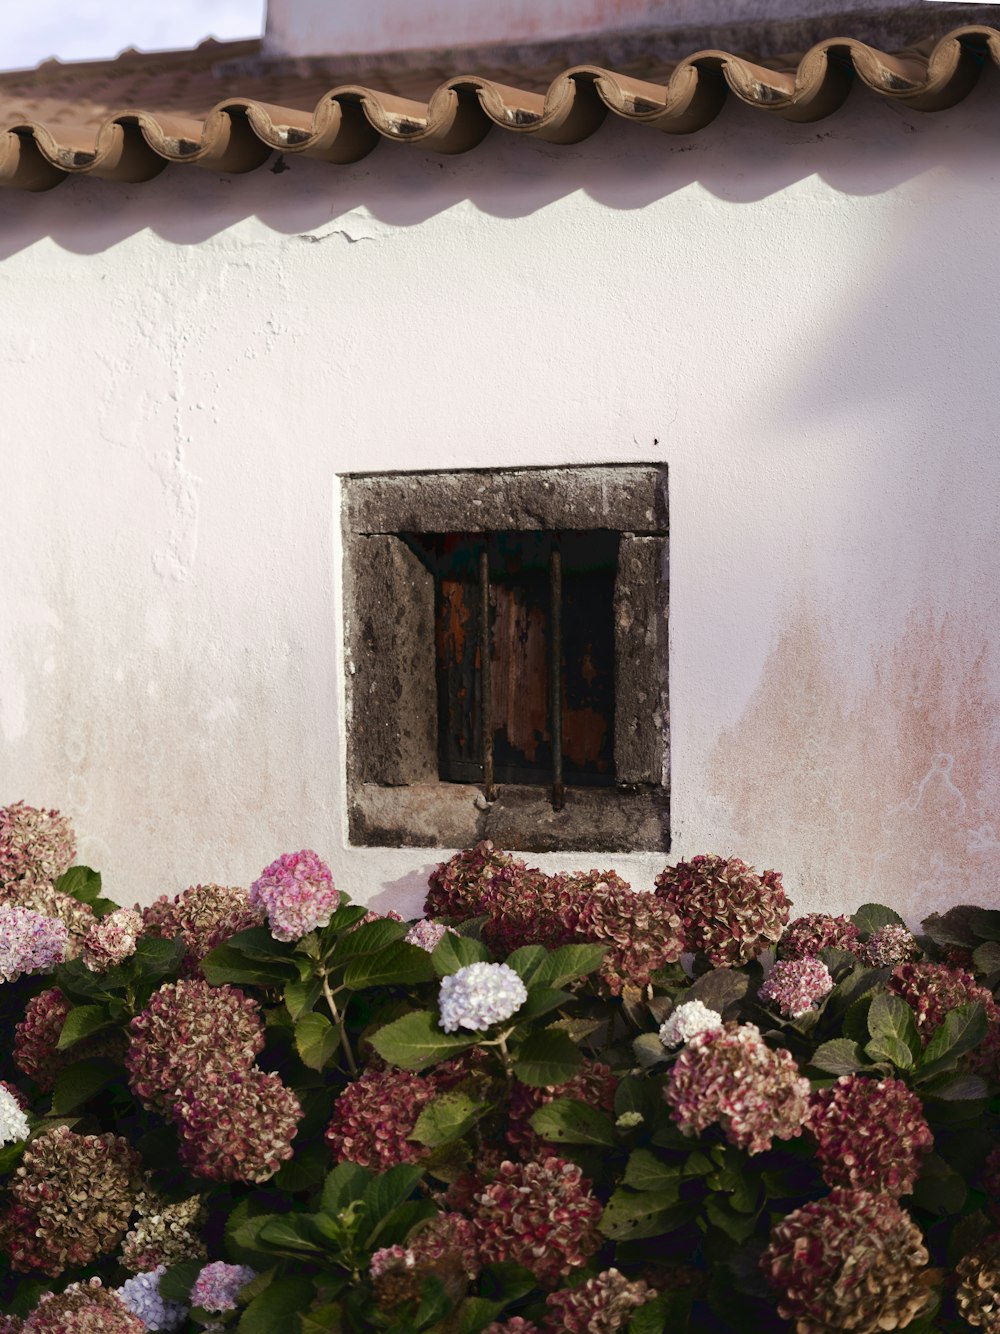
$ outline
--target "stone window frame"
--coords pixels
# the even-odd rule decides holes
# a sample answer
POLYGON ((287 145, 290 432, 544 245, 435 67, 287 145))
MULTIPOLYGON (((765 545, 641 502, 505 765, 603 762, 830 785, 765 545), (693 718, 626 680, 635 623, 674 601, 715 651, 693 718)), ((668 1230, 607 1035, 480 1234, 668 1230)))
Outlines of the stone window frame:
POLYGON ((669 851, 668 570, 667 467, 661 463, 441 471, 342 474, 343 578, 349 841, 357 846, 454 848, 488 837, 501 846, 522 851, 669 851), (615 672, 615 787, 568 787, 564 808, 553 811, 548 786, 503 784, 493 802, 486 801, 481 785, 439 781, 433 575, 399 535, 406 533, 554 531, 610 529, 621 537, 614 598, 615 672))

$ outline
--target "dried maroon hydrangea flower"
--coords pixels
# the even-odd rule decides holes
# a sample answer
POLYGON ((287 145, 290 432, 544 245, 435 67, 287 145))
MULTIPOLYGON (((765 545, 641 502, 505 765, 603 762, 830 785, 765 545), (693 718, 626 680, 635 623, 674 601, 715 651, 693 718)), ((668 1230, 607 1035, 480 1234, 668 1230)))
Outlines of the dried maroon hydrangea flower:
POLYGON ((420 1162, 428 1153, 427 1147, 409 1139, 421 1111, 441 1090, 432 1077, 394 1068, 380 1069, 369 1067, 341 1093, 334 1104, 332 1118, 324 1136, 337 1161, 351 1161, 382 1172, 395 1164, 420 1162))
POLYGON ((248 1070, 218 1069, 209 1074, 202 1070, 194 1071, 176 1093, 171 1113, 181 1139, 180 1158, 194 1174, 216 1181, 260 1183, 269 1179, 294 1153, 292 1145, 303 1112, 296 1094, 284 1085, 278 1075, 252 1068, 248 1070))
POLYGON ((85 966, 93 972, 102 973, 119 964, 135 953, 138 939, 143 929, 143 920, 139 911, 121 907, 95 923, 90 929, 83 943, 82 956, 85 966))
POLYGON ((290 942, 299 940, 313 930, 327 925, 339 903, 339 891, 335 888, 330 868, 310 848, 293 853, 283 854, 267 867, 251 886, 249 896, 251 906, 265 911, 272 936, 279 941, 290 942))
POLYGON ((445 1213, 430 1219, 411 1234, 405 1246, 395 1245, 378 1250, 373 1254, 370 1265, 376 1305, 381 1311, 390 1311, 404 1302, 418 1299, 425 1279, 433 1275, 440 1281, 453 1301, 460 1300, 467 1288, 469 1280, 477 1276, 481 1269, 473 1224, 458 1213, 445 1213))
POLYGON ((626 1327, 635 1311, 656 1298, 659 1293, 643 1280, 630 1281, 614 1267, 586 1281, 576 1288, 557 1291, 546 1296, 545 1330, 550 1334, 611 1334, 626 1327))
POLYGON ((33 1311, 26 1319, 21 1329, 21 1334, 146 1334, 146 1325, 141 1319, 131 1313, 114 1290, 103 1287, 100 1278, 94 1277, 88 1281, 70 1284, 62 1294, 44 1293, 33 1311))
POLYGON ((608 1113, 613 1111, 617 1080, 607 1065, 586 1059, 581 1069, 568 1081, 556 1086, 534 1087, 516 1081, 513 1087, 508 1112, 506 1137, 508 1143, 517 1149, 522 1156, 536 1156, 546 1148, 551 1152, 552 1146, 541 1139, 531 1126, 530 1119, 538 1109, 558 1098, 573 1098, 608 1113))
POLYGON ((540 871, 526 869, 515 881, 496 879, 483 890, 478 911, 489 915, 482 929, 483 938, 497 955, 506 955, 527 944, 541 944, 550 949, 585 939, 577 932, 578 920, 593 898, 630 890, 630 886, 612 870, 548 876, 540 871))
POLYGON ((69 1000, 56 986, 41 992, 29 1000, 26 1006, 23 1020, 15 1026, 13 1060, 22 1073, 35 1080, 43 1091, 49 1092, 53 1089, 57 1075, 66 1063, 67 1053, 57 1052, 57 1042, 66 1018, 73 1006, 69 1000))
POLYGON ((956 1305, 962 1318, 967 1324, 988 1334, 1000 1334, 1000 1231, 987 1237, 959 1261, 954 1274, 958 1281, 955 1297, 956 1305))
POLYGON ((929 1257, 919 1228, 891 1197, 835 1187, 828 1196, 805 1205, 774 1225, 760 1267, 778 1298, 779 1315, 795 1322, 796 1334, 828 1334, 835 1330, 849 1330, 856 1334, 874 1334, 906 1326, 930 1304, 933 1294, 923 1273, 929 1257))
POLYGON ((146 934, 169 939, 181 937, 184 947, 183 967, 187 973, 197 973, 202 959, 214 948, 239 932, 263 924, 265 919, 264 909, 250 905, 248 891, 240 887, 210 884, 190 886, 172 899, 164 895, 141 910, 146 934))
POLYGON ((483 1334, 542 1334, 541 1330, 536 1324, 519 1316, 513 1316, 502 1322, 492 1322, 483 1330, 483 1334))
POLYGON ((684 1134, 701 1133, 714 1123, 719 1125, 728 1141, 753 1155, 770 1149, 774 1137, 784 1140, 799 1136, 809 1111, 810 1082, 799 1075, 792 1053, 768 1048, 754 1024, 704 1031, 691 1039, 677 1056, 664 1089, 664 1097, 684 1134))
POLYGON ((469 1219, 457 1212, 444 1212, 421 1224, 410 1234, 407 1244, 416 1264, 429 1272, 450 1271, 460 1272, 470 1279, 478 1275, 482 1267, 479 1255, 476 1229, 469 1219))
POLYGON ((15 1271, 36 1270, 55 1277, 70 1267, 84 1265, 116 1248, 126 1230, 138 1190, 139 1159, 126 1140, 112 1135, 78 1135, 61 1125, 29 1142, 8 1192, 10 1207, 0 1221, 0 1243, 15 1271))
POLYGON ((1000 1009, 989 990, 978 983, 969 972, 940 963, 925 961, 902 964, 893 971, 886 984, 888 991, 904 999, 914 1012, 917 1028, 925 1045, 950 1012, 962 1005, 975 1002, 983 1006, 988 1022, 987 1034, 980 1044, 962 1057, 961 1068, 972 1073, 980 1073, 995 1079, 1000 1077, 1000 1009))
POLYGON ((736 967, 746 963, 779 941, 788 919, 790 905, 782 886, 780 873, 764 870, 760 875, 738 858, 706 854, 666 867, 656 880, 656 894, 671 905, 680 916, 687 950, 705 955, 715 966, 736 967))
POLYGON ((19 1317, 11 1315, 0 1315, 0 1334, 23 1334, 23 1320, 19 1317))
POLYGON ((0 885, 9 886, 13 883, 24 885, 36 883, 50 884, 59 878, 72 864, 76 849, 75 836, 69 819, 56 811, 35 808, 19 801, 0 809, 0 885))
POLYGON ((809 913, 794 919, 785 929, 777 946, 779 957, 790 960, 818 956, 822 949, 834 948, 858 955, 861 946, 860 933, 856 925, 844 916, 833 916, 822 913, 809 913))
POLYGON ((873 933, 868 940, 860 949, 860 958, 871 967, 893 967, 918 959, 922 951, 915 937, 904 925, 897 923, 890 923, 873 933))
POLYGON ((120 1256, 122 1266, 134 1273, 151 1271, 162 1265, 171 1266, 186 1260, 203 1259, 208 1255, 199 1231, 207 1216, 200 1196, 196 1195, 175 1203, 170 1203, 144 1190, 135 1199, 135 1220, 123 1239, 120 1256))
POLYGON ((151 997, 148 1007, 130 1022, 130 1043, 126 1058, 132 1090, 148 1109, 170 1111, 178 1087, 218 1074, 248 1070, 264 1046, 264 1035, 257 1002, 232 985, 213 987, 198 977, 165 984, 151 997))
POLYGON ((498 848, 489 840, 483 840, 473 847, 461 851, 446 862, 439 864, 429 878, 429 891, 424 904, 424 916, 433 918, 442 917, 467 918, 481 915, 480 901, 485 890, 496 881, 498 886, 518 884, 525 874, 540 876, 541 872, 528 870, 525 862, 498 848))
POLYGON ((833 1087, 812 1094, 808 1128, 816 1138, 823 1179, 830 1186, 843 1186, 897 1197, 911 1193, 927 1153, 933 1148, 933 1136, 923 1114, 921 1099, 896 1078, 878 1080, 857 1074, 842 1075, 833 1087))
POLYGON ((502 1162, 494 1179, 475 1195, 473 1216, 480 1257, 484 1265, 509 1260, 528 1268, 542 1284, 550 1286, 595 1255, 603 1241, 597 1227, 603 1209, 576 1165, 552 1156, 540 1161, 523 1163, 502 1162))
POLYGON ((758 996, 786 1018, 795 1019, 807 1013, 832 990, 834 983, 833 978, 825 964, 813 957, 791 960, 779 960, 774 966, 767 980, 758 991, 758 996))

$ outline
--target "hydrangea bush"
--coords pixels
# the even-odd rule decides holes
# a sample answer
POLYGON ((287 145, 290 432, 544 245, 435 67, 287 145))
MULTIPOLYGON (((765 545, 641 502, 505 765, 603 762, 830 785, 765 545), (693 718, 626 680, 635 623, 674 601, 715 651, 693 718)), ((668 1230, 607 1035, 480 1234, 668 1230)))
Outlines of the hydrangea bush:
POLYGON ((549 875, 485 841, 436 868, 417 922, 354 904, 313 850, 280 854, 249 888, 200 884, 132 910, 102 897, 99 874, 71 863, 76 840, 65 817, 17 803, 0 811, 0 1002, 10 1038, 0 1051, 0 1334, 140 1334, 147 1330, 249 1334, 612 1334, 804 1334, 1000 1330, 1000 911, 963 907, 927 919, 915 935, 889 908, 867 903, 852 916, 794 915, 779 874, 711 853, 665 867, 647 893, 607 869, 549 875))

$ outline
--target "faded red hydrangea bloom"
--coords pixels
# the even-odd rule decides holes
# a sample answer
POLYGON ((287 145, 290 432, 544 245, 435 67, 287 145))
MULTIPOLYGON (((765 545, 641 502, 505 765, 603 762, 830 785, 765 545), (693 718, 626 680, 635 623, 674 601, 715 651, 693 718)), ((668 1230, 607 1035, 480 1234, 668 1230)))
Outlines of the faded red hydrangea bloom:
POLYGON ((170 1112, 177 1088, 216 1074, 248 1070, 264 1046, 264 1033, 257 1002, 232 985, 213 987, 198 977, 163 985, 153 994, 146 1009, 130 1022, 131 1039, 126 1059, 132 1090, 147 1108, 170 1112))
POLYGON ((956 1267, 955 1276, 958 1281, 955 1297, 958 1310, 964 1321, 971 1327, 982 1330, 984 1334, 1000 1334, 1000 1231, 986 1237, 969 1253, 962 1257, 956 1267))
POLYGON ((177 1092, 171 1112, 181 1138, 180 1157, 196 1175, 217 1181, 260 1183, 269 1179, 293 1154, 292 1144, 303 1112, 298 1098, 276 1075, 254 1068, 243 1070, 196 1071, 177 1092))
POLYGON ((341 1093, 334 1104, 333 1115, 325 1137, 337 1161, 347 1160, 378 1171, 403 1163, 416 1163, 426 1157, 429 1151, 426 1147, 409 1139, 421 1111, 442 1090, 433 1077, 395 1068, 378 1069, 369 1067, 341 1093))
POLYGON ((759 874, 739 859, 707 854, 665 868, 656 880, 656 893, 679 914, 687 950, 705 955, 716 967, 737 967, 746 963, 780 940, 788 918, 790 905, 782 886, 780 873, 768 870, 759 874))
MULTIPOLYGON (((483 1330, 483 1334, 543 1334, 540 1328, 534 1323, 519 1316, 513 1316, 502 1322, 492 1322, 483 1330)), ((4 1334, 1 1329, 0 1334, 4 1334)))
POLYGON ((918 1030, 925 1045, 950 1012, 963 1004, 977 1002, 984 1007, 988 1023, 988 1031, 982 1042, 961 1058, 961 1066, 964 1070, 1000 1079, 1000 1009, 989 990, 979 984, 971 974, 943 963, 925 961, 902 964, 893 971, 886 984, 888 991, 904 999, 914 1012, 918 1030))
POLYGON ((546 1334, 612 1334, 627 1327, 634 1312, 658 1296, 658 1292, 643 1280, 631 1281, 613 1267, 604 1271, 575 1288, 558 1291, 547 1296, 545 1326, 546 1334))
POLYGON ((140 912, 121 907, 95 923, 90 929, 83 943, 82 955, 85 966, 92 971, 102 973, 119 964, 135 953, 138 938, 144 928, 140 912))
POLYGON ((529 1269, 542 1284, 550 1286, 588 1260, 603 1243, 597 1225, 603 1209, 576 1165, 552 1156, 540 1161, 523 1163, 502 1162, 495 1178, 475 1195, 473 1221, 477 1234, 480 1258, 484 1264, 510 1260, 529 1269))
POLYGON ((70 1267, 82 1266, 115 1249, 125 1233, 139 1187, 139 1159, 126 1140, 112 1135, 78 1135, 62 1125, 41 1135, 28 1145, 8 1192, 9 1207, 0 1221, 0 1244, 16 1271, 37 1270, 54 1278, 70 1267))
POLYGON ((70 820, 57 811, 34 808, 22 801, 0 808, 0 886, 37 884, 49 885, 60 877, 72 864, 76 849, 75 837, 70 820))
POLYGON ((100 1279, 95 1277, 86 1282, 73 1283, 58 1295, 50 1293, 43 1294, 34 1310, 21 1327, 21 1334, 145 1334, 146 1326, 140 1318, 132 1314, 114 1290, 103 1287, 100 1279))
POLYGON ((457 1212, 444 1212, 420 1225, 417 1231, 410 1234, 407 1245, 414 1257, 416 1264, 432 1270, 439 1266, 461 1271, 469 1278, 476 1278, 482 1267, 480 1260, 475 1227, 469 1219, 457 1212))
POLYGON ((169 939, 181 937, 185 950, 183 966, 187 973, 198 973, 201 960, 214 948, 239 932, 263 924, 265 920, 264 908, 251 906, 247 889, 213 884, 199 885, 186 889, 172 899, 164 895, 141 910, 146 934, 169 939))
POLYGON ((784 1017, 791 1019, 798 1018, 807 1013, 832 990, 834 983, 828 968, 819 959, 807 958, 777 961, 768 978, 758 992, 758 996, 784 1017))
POLYGON ((919 958, 921 954, 920 946, 910 931, 903 925, 896 923, 890 923, 873 933, 869 939, 860 949, 861 959, 871 967, 895 967, 903 963, 913 961, 919 958))
POLYGON ((608 1066, 602 1063, 586 1060, 581 1070, 568 1081, 560 1085, 538 1088, 515 1081, 509 1107, 506 1137, 508 1143, 517 1149, 522 1156, 537 1156, 544 1148, 552 1149, 552 1145, 541 1139, 530 1125, 531 1116, 540 1108, 558 1098, 573 1098, 609 1113, 613 1111, 617 1080, 608 1066))
POLYGON ((676 1058, 663 1092, 674 1118, 685 1134, 699 1134, 718 1123, 728 1141, 753 1155, 770 1149, 774 1137, 784 1140, 799 1136, 809 1111, 810 1083, 799 1074, 790 1051, 769 1049, 754 1024, 706 1030, 693 1037, 676 1058))
POLYGON ((817 1156, 822 1166, 823 1180, 830 1186, 841 1186, 899 1197, 911 1193, 925 1158, 933 1146, 933 1136, 924 1116, 920 1099, 902 1081, 892 1078, 877 1080, 853 1073, 840 1077, 834 1086, 812 1094, 808 1128, 817 1139, 817 1156))
POLYGON ((57 1052, 57 1041, 66 1018, 72 1008, 72 1003, 56 986, 39 993, 27 1003, 23 1020, 15 1026, 13 1060, 22 1073, 35 1080, 43 1091, 52 1092, 58 1072, 66 1065, 67 1053, 57 1052))
POLYGON ((849 1330, 856 1334, 874 1334, 906 1326, 930 1304, 934 1293, 922 1276, 929 1257, 919 1228, 891 1197, 835 1187, 828 1196, 805 1205, 774 1225, 760 1267, 778 1299, 778 1313, 794 1323, 796 1334, 827 1334, 836 1330, 849 1330))
POLYGON ((550 949, 578 941, 577 924, 579 916, 594 894, 601 896, 610 891, 628 891, 631 887, 613 871, 566 874, 548 876, 538 870, 527 870, 515 881, 498 880, 486 886, 480 898, 479 913, 490 914, 482 929, 483 938, 498 956, 504 956, 525 945, 540 944, 550 949))
POLYGON ((544 878, 543 873, 528 868, 525 862, 498 848, 489 840, 483 840, 471 848, 461 851, 446 862, 439 864, 429 878, 429 891, 424 904, 424 916, 432 918, 444 917, 467 918, 481 915, 480 901, 486 889, 494 885, 499 891, 505 885, 517 887, 525 876, 544 878))
POLYGON ((845 916, 833 916, 821 913, 809 913, 794 919, 785 929, 777 946, 780 957, 789 960, 818 956, 822 949, 834 948, 857 954, 861 947, 859 929, 845 916))

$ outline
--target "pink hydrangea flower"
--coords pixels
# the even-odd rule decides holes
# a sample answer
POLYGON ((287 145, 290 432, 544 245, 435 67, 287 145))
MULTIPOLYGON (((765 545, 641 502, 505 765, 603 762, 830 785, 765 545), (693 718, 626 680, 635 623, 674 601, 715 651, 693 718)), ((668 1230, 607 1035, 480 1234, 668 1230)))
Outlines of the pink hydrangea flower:
POLYGON ((447 933, 459 935, 453 928, 426 918, 418 921, 409 929, 404 938, 406 942, 417 946, 432 954, 437 946, 447 933))
POLYGON ((738 1027, 703 1031, 688 1042, 673 1065, 663 1095, 684 1134, 699 1134, 718 1123, 728 1141, 753 1155, 770 1149, 774 1137, 785 1140, 798 1136, 809 1113, 810 1081, 800 1076, 790 1051, 769 1049, 753 1024, 738 1027))
POLYGON ((90 929, 84 941, 82 953, 83 962, 91 971, 101 973, 121 963, 135 952, 138 940, 143 928, 143 918, 137 910, 120 908, 95 923, 90 929))
POLYGON ((272 935, 279 940, 287 942, 297 941, 313 930, 327 925, 339 901, 339 892, 334 886, 331 872, 324 862, 310 849, 284 854, 271 864, 251 886, 249 900, 252 907, 260 907, 266 912, 272 935))
POLYGON ((237 1300, 240 1290, 257 1275, 250 1266, 229 1264, 218 1260, 203 1267, 196 1278, 191 1290, 190 1299, 192 1306, 197 1306, 213 1315, 237 1309, 237 1300))
POLYGON ((611 1267, 575 1288, 557 1291, 547 1296, 545 1326, 546 1334, 603 1334, 625 1329, 636 1309, 655 1299, 659 1293, 643 1280, 630 1281, 617 1269, 611 1267))
POLYGON ((13 982, 23 973, 36 973, 49 972, 67 957, 68 931, 65 923, 22 907, 12 906, 0 906, 0 982, 13 982))
POLYGON ((402 1267, 412 1269, 416 1262, 414 1252, 409 1248, 398 1244, 376 1250, 372 1255, 369 1267, 369 1274, 372 1279, 378 1279, 390 1272, 402 1267))
POLYGON ((910 931, 902 924, 890 923, 873 933, 869 939, 860 949, 860 954, 864 961, 872 967, 895 967, 903 963, 919 959, 921 952, 920 946, 910 931))
POLYGON ((834 981, 826 965, 816 958, 806 958, 791 960, 779 960, 758 993, 760 998, 771 1005, 784 1017, 794 1019, 807 1013, 833 989, 834 981))
POLYGON ((857 1073, 841 1076, 833 1087, 813 1093, 808 1126, 817 1141, 817 1156, 821 1164, 824 1181, 831 1186, 843 1186, 898 1197, 912 1192, 924 1158, 933 1146, 933 1136, 923 1114, 921 1099, 896 1078, 876 1080, 857 1073))

